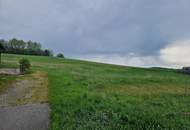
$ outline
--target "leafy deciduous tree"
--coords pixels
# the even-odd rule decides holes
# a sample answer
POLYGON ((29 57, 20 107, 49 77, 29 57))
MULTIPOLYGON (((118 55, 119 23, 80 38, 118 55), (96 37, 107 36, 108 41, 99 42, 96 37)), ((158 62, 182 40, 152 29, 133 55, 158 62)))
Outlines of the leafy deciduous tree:
POLYGON ((1 63, 1 54, 4 49, 4 48, 2 44, 0 40, 0 65, 1 63))

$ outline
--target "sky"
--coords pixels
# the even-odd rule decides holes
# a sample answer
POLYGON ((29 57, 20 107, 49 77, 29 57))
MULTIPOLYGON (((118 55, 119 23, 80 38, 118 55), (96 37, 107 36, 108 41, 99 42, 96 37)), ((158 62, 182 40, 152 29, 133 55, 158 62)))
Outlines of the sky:
POLYGON ((173 67, 190 66, 190 5, 190 0, 0 0, 0 38, 9 39, 14 37, 20 39, 37 41, 42 43, 43 47, 52 49, 55 53, 62 52, 64 53, 66 57, 114 64, 135 66, 148 67, 156 66, 167 67, 173 67))

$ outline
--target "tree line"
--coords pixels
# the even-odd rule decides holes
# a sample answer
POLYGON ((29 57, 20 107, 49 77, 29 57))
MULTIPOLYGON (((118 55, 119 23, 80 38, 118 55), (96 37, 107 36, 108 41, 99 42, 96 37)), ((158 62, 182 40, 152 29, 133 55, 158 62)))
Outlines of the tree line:
POLYGON ((48 56, 53 56, 53 51, 52 51, 48 49, 42 49, 42 45, 40 43, 31 41, 31 40, 29 41, 19 40, 15 38, 12 39, 7 41, 3 39, 0 39, 0 43, 4 48, 3 53, 18 54, 31 55, 48 56))

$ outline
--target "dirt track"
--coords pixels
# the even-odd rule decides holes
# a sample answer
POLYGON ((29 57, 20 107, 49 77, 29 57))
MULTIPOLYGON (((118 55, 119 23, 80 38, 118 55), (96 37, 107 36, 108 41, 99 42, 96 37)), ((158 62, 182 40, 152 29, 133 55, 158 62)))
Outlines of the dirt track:
POLYGON ((48 90, 47 88, 48 82, 46 73, 38 72, 28 76, 24 76, 16 80, 15 83, 11 84, 5 92, 0 95, 0 130, 46 130, 48 129, 49 119, 49 107, 47 101, 48 103, 48 90))

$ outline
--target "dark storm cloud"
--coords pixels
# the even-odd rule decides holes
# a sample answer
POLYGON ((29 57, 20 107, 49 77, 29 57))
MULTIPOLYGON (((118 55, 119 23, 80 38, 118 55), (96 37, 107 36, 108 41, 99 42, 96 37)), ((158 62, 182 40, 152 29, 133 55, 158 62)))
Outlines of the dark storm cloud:
POLYGON ((21 38, 26 40, 30 39, 42 42, 45 47, 50 47, 57 51, 64 51, 68 55, 72 55, 92 53, 99 54, 104 53, 108 54, 113 53, 124 55, 130 53, 134 53, 141 56, 158 55, 160 50, 173 41, 190 39, 190 18, 189 14, 190 10, 190 0, 161 0, 157 1, 151 0, 98 0, 94 1, 90 0, 0 0, 0 28, 1 36, 6 38, 15 37, 21 38))

